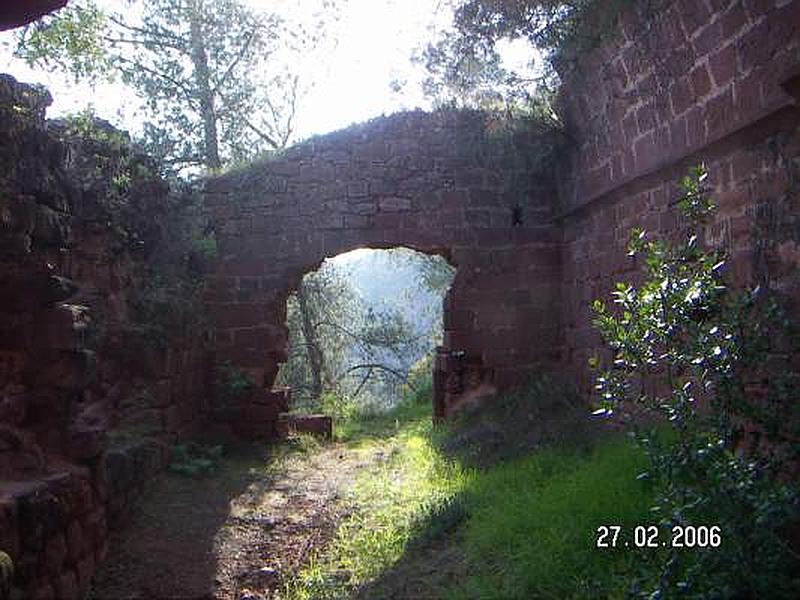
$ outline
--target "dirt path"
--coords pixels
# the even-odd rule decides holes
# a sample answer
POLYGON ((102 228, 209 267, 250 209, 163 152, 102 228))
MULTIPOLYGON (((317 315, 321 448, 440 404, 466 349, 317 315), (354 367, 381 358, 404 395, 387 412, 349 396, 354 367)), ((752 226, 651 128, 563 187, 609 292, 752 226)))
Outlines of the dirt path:
POLYGON ((330 539, 336 525, 349 512, 344 495, 360 472, 385 458, 381 449, 355 449, 336 443, 305 454, 296 452, 272 461, 252 448, 223 460, 219 471, 213 478, 195 480, 168 474, 149 491, 126 526, 111 537, 109 558, 97 574, 90 599, 145 598, 212 598, 244 600, 274 598, 285 577, 297 571, 310 552, 330 539))

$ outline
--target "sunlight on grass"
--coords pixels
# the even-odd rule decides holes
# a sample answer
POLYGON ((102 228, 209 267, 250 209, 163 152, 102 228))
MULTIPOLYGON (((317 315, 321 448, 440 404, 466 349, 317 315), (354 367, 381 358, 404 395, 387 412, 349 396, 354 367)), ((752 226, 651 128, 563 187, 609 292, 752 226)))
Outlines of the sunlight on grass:
POLYGON ((476 477, 467 490, 470 513, 465 534, 469 555, 482 567, 452 594, 451 598, 603 598, 624 597, 625 588, 632 575, 635 553, 629 548, 601 549, 596 547, 596 529, 602 525, 621 525, 629 532, 637 524, 646 524, 652 495, 636 476, 645 467, 645 457, 624 439, 603 441, 590 451, 554 447, 497 467, 476 477))
POLYGON ((635 478, 644 469, 646 458, 625 439, 607 437, 570 445, 562 444, 544 448, 526 456, 481 470, 469 469, 443 454, 441 441, 458 433, 449 427, 433 432, 428 408, 409 405, 390 413, 353 423, 341 434, 345 442, 383 453, 383 460, 360 477, 347 498, 353 511, 339 526, 330 546, 312 557, 297 576, 285 584, 282 598, 300 600, 352 597, 384 578, 402 561, 414 563, 433 539, 460 546, 466 554, 469 575, 440 580, 430 597, 465 598, 623 598, 642 556, 630 549, 597 549, 595 542, 599 525, 620 525, 631 531, 637 524, 648 524, 647 516, 652 497, 645 484, 635 478))
MULTIPOLYGON (((323 555, 315 557, 284 590, 285 598, 302 599, 347 597, 347 591, 375 578, 388 569, 401 557, 420 517, 433 505, 451 498, 463 489, 470 476, 456 464, 445 459, 432 445, 430 416, 428 412, 423 418, 403 422, 394 436, 380 441, 388 453, 383 462, 359 478, 351 494, 354 513, 341 524, 331 545, 323 555)), ((369 443, 362 439, 361 444, 369 443)))

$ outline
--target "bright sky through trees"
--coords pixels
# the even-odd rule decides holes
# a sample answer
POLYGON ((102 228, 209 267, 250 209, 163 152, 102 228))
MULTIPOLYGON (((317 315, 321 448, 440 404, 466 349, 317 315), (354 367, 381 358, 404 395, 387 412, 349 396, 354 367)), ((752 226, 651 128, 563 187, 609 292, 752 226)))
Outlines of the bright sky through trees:
MULTIPOLYGON (((452 16, 446 0, 338 0, 338 18, 331 28, 331 41, 318 51, 307 55, 296 68, 307 84, 313 85, 298 109, 296 140, 331 131, 384 114, 417 107, 427 108, 431 105, 422 94, 420 83, 424 75, 422 67, 412 63, 411 58, 415 51, 432 39, 436 30, 447 26, 452 16)), ((90 103, 100 116, 125 129, 135 132, 139 129, 138 100, 122 83, 76 83, 65 75, 32 70, 12 56, 13 32, 1 32, 0 37, 0 72, 9 72, 21 81, 45 84, 54 95, 54 103, 47 114, 51 117, 84 110, 90 103)), ((257 10, 269 6, 302 22, 319 5, 311 0, 279 0, 267 3, 263 0, 245 0, 257 10)), ((531 50, 523 43, 509 48, 503 54, 518 65, 528 60, 531 50)), ((113 0, 98 0, 99 5, 110 8, 119 6, 113 0)))

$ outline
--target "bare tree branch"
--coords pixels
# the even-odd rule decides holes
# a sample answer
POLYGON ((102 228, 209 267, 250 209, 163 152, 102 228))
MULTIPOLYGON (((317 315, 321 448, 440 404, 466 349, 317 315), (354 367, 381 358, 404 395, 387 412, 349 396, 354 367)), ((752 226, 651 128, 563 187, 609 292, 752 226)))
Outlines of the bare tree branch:
POLYGON ((216 81, 211 93, 219 95, 218 94, 219 89, 223 86, 226 80, 230 75, 235 67, 242 59, 245 55, 252 41, 255 37, 256 31, 252 30, 249 34, 239 53, 236 57, 230 64, 223 75, 218 82, 216 81))
POLYGON ((191 91, 186 84, 177 80, 172 77, 157 70, 144 66, 124 57, 119 56, 117 60, 130 65, 128 73, 132 73, 137 70, 141 70, 163 79, 167 81, 177 88, 184 95, 186 100, 190 107, 196 110, 197 108, 194 98, 191 91))
POLYGON ((364 364, 356 365, 349 368, 343 372, 337 380, 341 380, 349 374, 354 371, 362 369, 379 369, 387 372, 402 380, 405 383, 413 390, 415 390, 415 388, 408 378, 407 374, 381 363, 366 363, 364 364))
MULTIPOLYGON (((272 148, 277 150, 283 147, 273 138, 252 123, 248 118, 242 114, 238 117, 244 122, 244 124, 271 146, 272 148)), ((227 106, 233 104, 219 91, 217 91, 217 96, 219 97, 223 104, 227 106)))

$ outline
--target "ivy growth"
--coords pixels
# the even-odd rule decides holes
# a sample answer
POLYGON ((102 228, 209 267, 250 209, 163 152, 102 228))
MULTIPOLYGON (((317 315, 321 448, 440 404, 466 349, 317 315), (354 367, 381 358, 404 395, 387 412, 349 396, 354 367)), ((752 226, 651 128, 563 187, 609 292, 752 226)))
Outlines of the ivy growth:
POLYGON ((659 501, 652 511, 666 531, 677 525, 718 525, 723 533, 722 547, 690 550, 670 549, 654 556, 633 592, 642 597, 794 598, 799 588, 798 560, 786 538, 786 528, 798 520, 798 488, 784 476, 798 462, 798 410, 796 379, 784 366, 776 366, 775 359, 799 350, 790 324, 776 299, 763 287, 735 293, 724 282, 725 255, 719 250, 704 248, 702 236, 715 208, 705 186, 707 174, 703 168, 695 168, 681 182, 683 194, 679 202, 685 226, 677 243, 649 238, 645 231, 634 230, 629 246, 630 256, 643 257, 646 276, 642 285, 617 284, 612 308, 599 301, 594 302, 595 325, 614 354, 610 367, 598 376, 596 388, 602 401, 596 415, 619 415, 651 459, 645 475, 658 487, 659 501))

